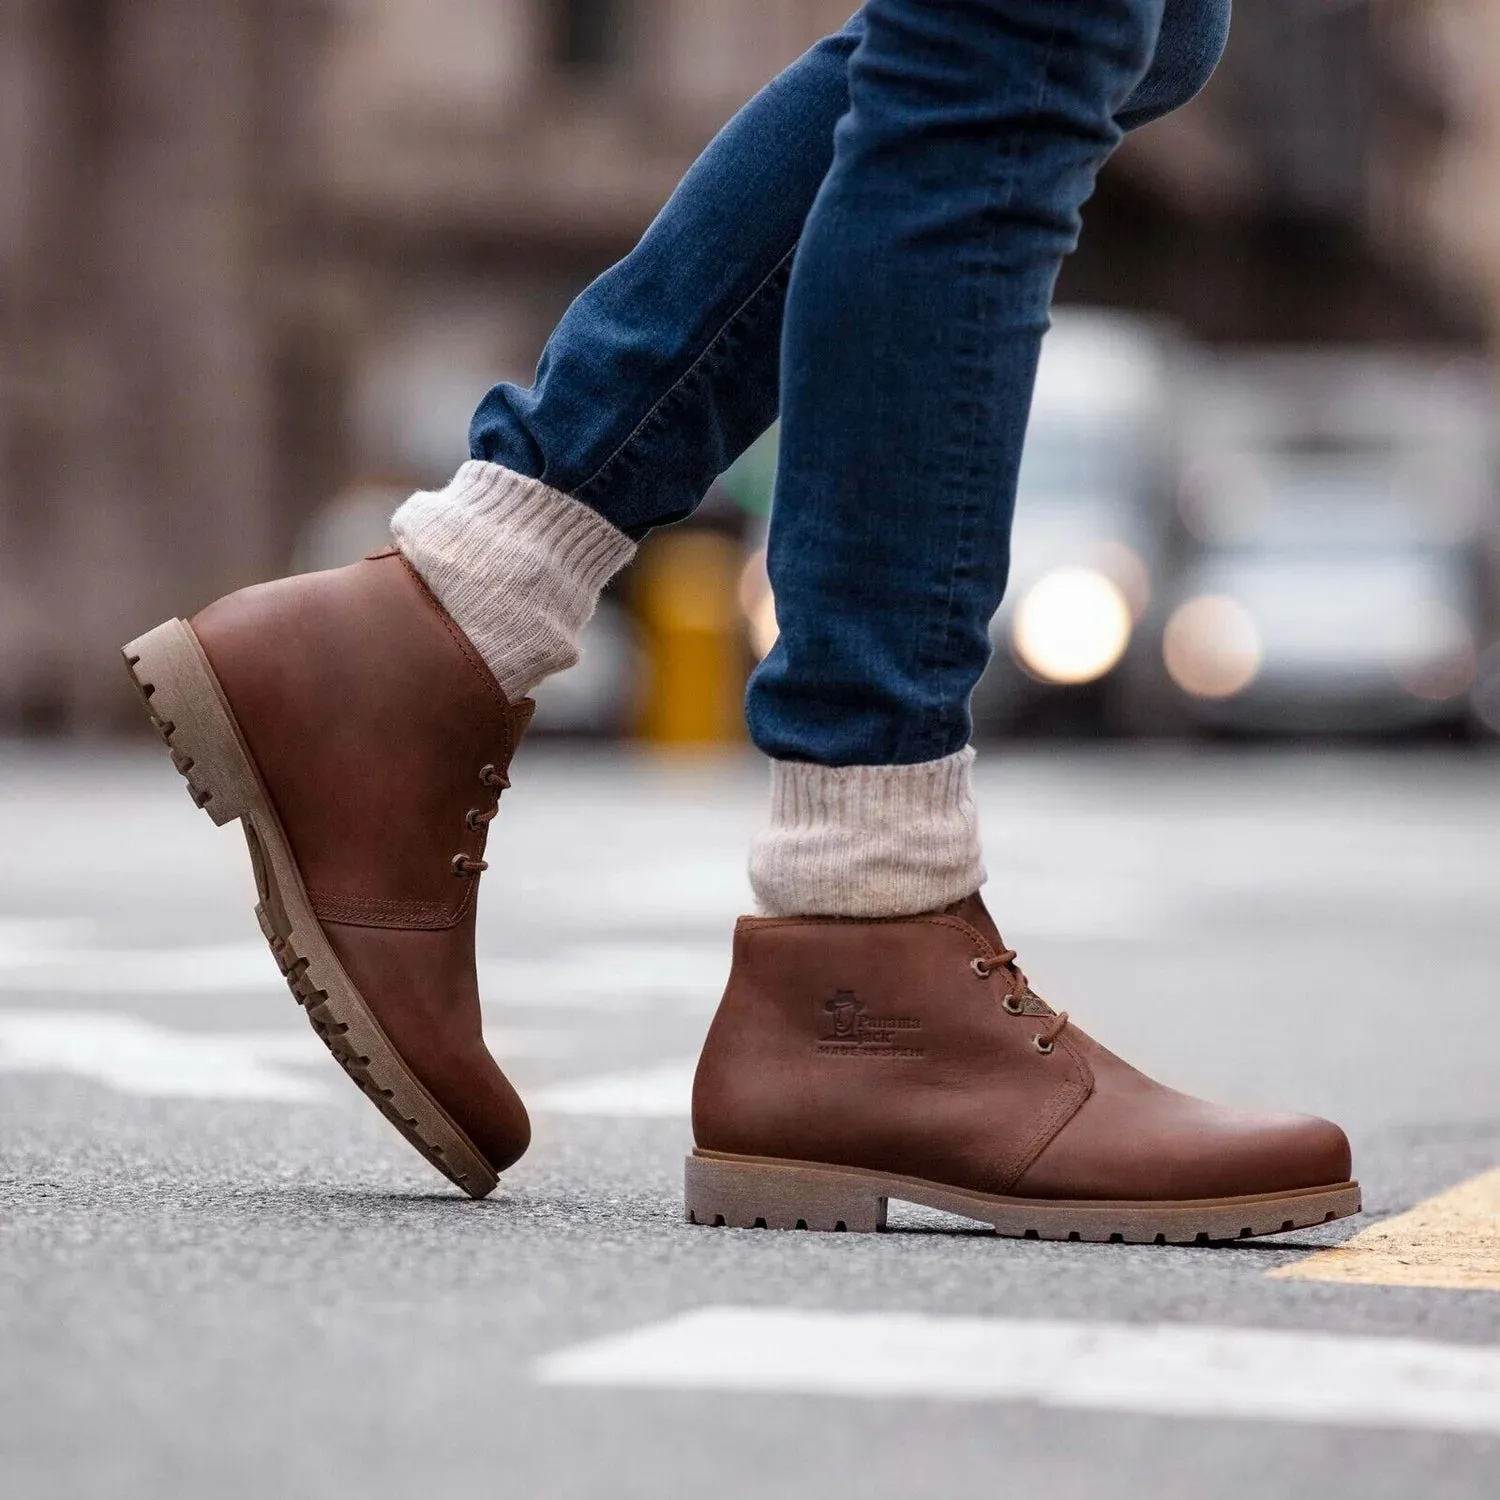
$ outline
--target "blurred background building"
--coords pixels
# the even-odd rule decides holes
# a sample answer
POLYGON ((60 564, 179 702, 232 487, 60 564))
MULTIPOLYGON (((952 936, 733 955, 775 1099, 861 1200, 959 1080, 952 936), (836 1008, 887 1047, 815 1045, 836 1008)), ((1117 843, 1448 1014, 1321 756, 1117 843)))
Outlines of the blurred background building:
MULTIPOLYGON (((407 489, 443 480, 464 456, 468 413, 495 378, 527 380, 548 329, 574 292, 632 243, 706 139, 746 96, 852 8, 838 0, 5 0, 0 30, 0 731, 89 733, 134 720, 113 650, 146 624, 287 568, 355 556, 407 489)), ((1488 349, 1500 309, 1500 0, 1259 0, 1242 6, 1222 73, 1195 104, 1130 139, 1107 171, 1062 289, 1063 300, 1154 315, 1186 346, 1222 352, 1248 343, 1414 351, 1434 371, 1488 349)), ((642 675, 646 686, 578 725, 642 727, 668 740, 724 734, 755 641, 754 519, 740 528, 751 564, 700 543, 644 569, 594 656, 596 683, 642 675)), ((1488 649, 1490 621, 1474 626, 1471 657, 1488 649)))

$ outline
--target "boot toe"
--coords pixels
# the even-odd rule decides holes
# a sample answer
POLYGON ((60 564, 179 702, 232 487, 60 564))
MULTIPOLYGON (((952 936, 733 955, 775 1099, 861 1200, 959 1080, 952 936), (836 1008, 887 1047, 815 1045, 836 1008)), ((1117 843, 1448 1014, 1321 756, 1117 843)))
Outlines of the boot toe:
POLYGON ((498 1175, 526 1152, 531 1138, 530 1120, 522 1100, 485 1044, 470 936, 445 930, 429 931, 348 927, 329 923, 323 929, 352 982, 410 1072, 498 1175))
POLYGON ((528 1114, 521 1100, 496 1064, 483 1071, 494 1075, 482 1081, 475 1079, 461 1105, 449 1105, 450 1113, 497 1174, 504 1172, 524 1155, 530 1144, 531 1128, 528 1114))
POLYGON ((1273 1191, 1281 1188, 1316 1187, 1349 1181, 1352 1176, 1352 1150, 1345 1132, 1334 1122, 1316 1116, 1291 1115, 1280 1117, 1275 1148, 1271 1156, 1276 1165, 1276 1175, 1281 1179, 1266 1191, 1273 1191))
POLYGON ((1116 1111, 1106 1099, 1091 1099, 1043 1151, 1012 1191, 1021 1197, 1167 1201, 1227 1198, 1286 1192, 1347 1182, 1351 1173, 1351 1152, 1345 1133, 1331 1122, 1311 1116, 1255 1114, 1227 1109, 1161 1089, 1150 1110, 1116 1111))
POLYGON ((1353 1158, 1345 1132, 1328 1120, 1300 1114, 1246 1115, 1224 1111, 1224 1132, 1209 1140, 1211 1149, 1194 1164, 1195 1173, 1202 1175, 1200 1186, 1210 1189, 1195 1196, 1244 1196, 1329 1186, 1349 1181, 1353 1158))

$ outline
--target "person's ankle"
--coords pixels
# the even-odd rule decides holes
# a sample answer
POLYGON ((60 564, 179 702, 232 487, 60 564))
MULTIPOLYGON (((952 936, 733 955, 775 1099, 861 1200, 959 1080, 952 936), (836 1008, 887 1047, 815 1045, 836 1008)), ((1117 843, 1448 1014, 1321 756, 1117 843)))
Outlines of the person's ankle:
POLYGON ((834 916, 873 919, 914 915, 937 910, 971 895, 984 883, 977 815, 969 781, 974 749, 966 748, 941 759, 909 765, 828 767, 804 762, 772 761, 771 819, 752 844, 749 873, 760 913, 771 916, 834 916))
POLYGON ((543 679, 572 665, 578 659, 580 633, 593 613, 602 588, 633 556, 637 544, 588 506, 540 481, 491 463, 471 459, 442 491, 416 492, 396 511, 391 524, 396 544, 479 653, 511 702, 526 696, 543 679))

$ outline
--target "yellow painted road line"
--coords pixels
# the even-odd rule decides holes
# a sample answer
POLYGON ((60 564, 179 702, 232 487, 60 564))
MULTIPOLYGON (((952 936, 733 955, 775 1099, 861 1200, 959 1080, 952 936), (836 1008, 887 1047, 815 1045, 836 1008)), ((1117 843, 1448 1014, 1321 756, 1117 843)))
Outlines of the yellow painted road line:
POLYGON ((1406 1212, 1366 1228, 1341 1246, 1326 1249, 1269 1273, 1274 1278, 1369 1285, 1500 1291, 1500 1169, 1492 1170, 1421 1203, 1406 1212))

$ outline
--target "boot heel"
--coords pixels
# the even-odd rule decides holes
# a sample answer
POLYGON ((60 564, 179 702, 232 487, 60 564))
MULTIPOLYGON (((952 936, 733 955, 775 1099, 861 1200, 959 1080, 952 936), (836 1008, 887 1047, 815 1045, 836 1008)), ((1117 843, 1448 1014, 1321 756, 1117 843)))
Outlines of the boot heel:
POLYGON ((158 733, 167 745, 176 768, 185 779, 194 802, 220 826, 249 813, 259 800, 258 779, 210 666, 192 630, 184 620, 175 619, 158 626, 122 649, 126 668, 158 733))
POLYGON ((888 1201, 855 1172, 756 1158, 734 1158, 694 1152, 685 1162, 686 1209, 689 1223, 720 1227, 872 1232, 885 1228, 888 1201))

